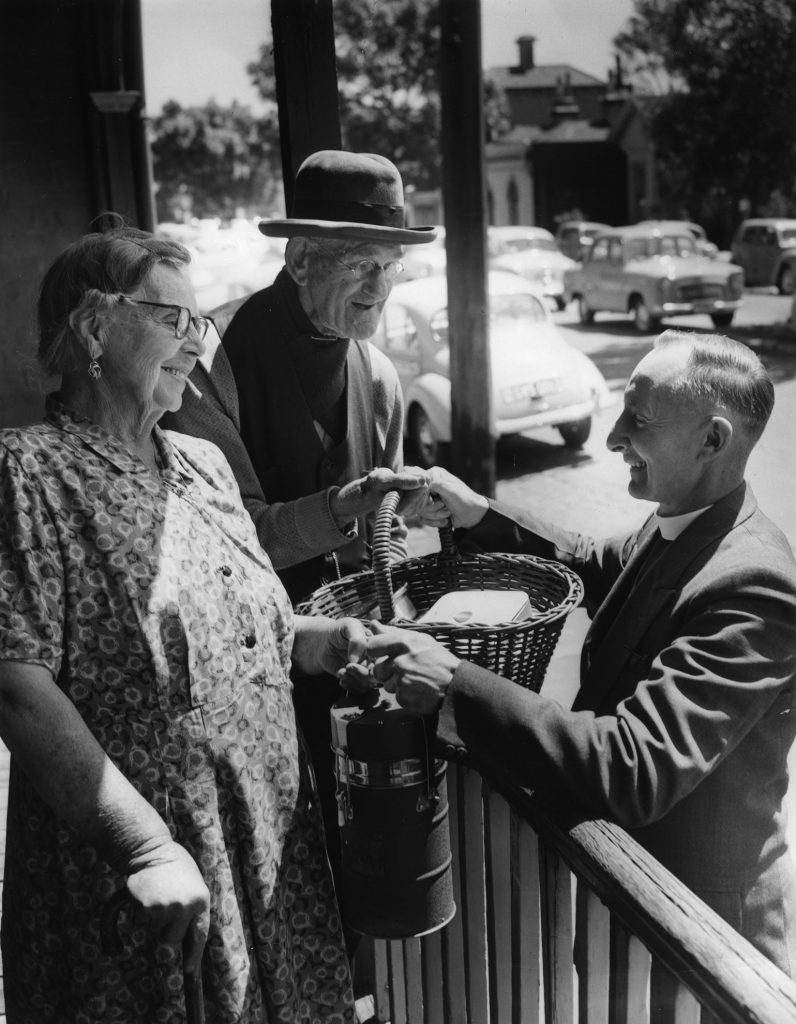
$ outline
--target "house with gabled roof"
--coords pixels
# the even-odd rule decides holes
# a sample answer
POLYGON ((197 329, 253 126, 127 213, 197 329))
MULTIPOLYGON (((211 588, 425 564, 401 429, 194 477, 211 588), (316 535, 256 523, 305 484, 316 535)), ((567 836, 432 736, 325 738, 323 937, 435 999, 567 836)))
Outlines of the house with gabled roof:
POLYGON ((515 66, 489 68, 485 73, 505 94, 514 128, 507 134, 486 144, 490 222, 496 224, 527 223, 555 230, 559 218, 577 211, 586 219, 616 224, 627 223, 656 214, 654 155, 648 131, 648 103, 645 97, 636 97, 624 81, 619 61, 604 82, 567 64, 536 65, 534 57, 535 36, 525 35, 518 37, 519 61, 515 66))

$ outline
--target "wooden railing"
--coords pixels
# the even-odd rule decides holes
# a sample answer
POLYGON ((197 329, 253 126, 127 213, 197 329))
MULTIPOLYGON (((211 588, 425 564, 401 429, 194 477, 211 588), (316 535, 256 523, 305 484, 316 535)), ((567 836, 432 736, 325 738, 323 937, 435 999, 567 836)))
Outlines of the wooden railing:
POLYGON ((652 976, 664 970, 673 990, 673 1024, 704 1024, 712 1017, 724 1024, 794 1024, 796 1020, 796 985, 650 856, 622 829, 604 821, 579 819, 542 809, 531 793, 519 789, 498 793, 471 770, 451 765, 448 774, 456 915, 447 928, 419 939, 373 942, 376 1021, 384 1024, 648 1024, 652 976), (576 919, 578 932, 579 970, 575 971, 576 919))

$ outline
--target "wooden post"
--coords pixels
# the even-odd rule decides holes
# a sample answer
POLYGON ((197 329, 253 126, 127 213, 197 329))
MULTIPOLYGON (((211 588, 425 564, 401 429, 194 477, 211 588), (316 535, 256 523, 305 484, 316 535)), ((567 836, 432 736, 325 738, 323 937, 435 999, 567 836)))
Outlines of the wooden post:
POLYGON ((443 195, 446 234, 450 368, 452 399, 452 470, 482 494, 493 496, 495 492, 495 439, 492 433, 491 373, 489 349, 486 231, 485 143, 481 59, 480 0, 441 0, 441 58, 440 81, 442 112, 443 195))
POLYGON ((290 215, 295 175, 302 161, 313 152, 323 149, 342 149, 339 119, 332 0, 271 0, 271 15, 274 51, 274 60, 286 211, 290 215))

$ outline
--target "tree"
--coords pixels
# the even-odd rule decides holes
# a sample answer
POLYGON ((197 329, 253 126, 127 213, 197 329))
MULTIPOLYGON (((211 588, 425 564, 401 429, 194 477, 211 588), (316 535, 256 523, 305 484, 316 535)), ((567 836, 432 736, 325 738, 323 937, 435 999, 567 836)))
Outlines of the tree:
MULTIPOLYGON (((377 3, 372 0, 336 0, 334 7, 335 43, 343 147, 356 151, 374 151, 390 157, 399 166, 405 184, 424 190, 439 187, 441 178, 440 128, 441 114, 438 74, 440 58, 440 21, 438 0, 393 0, 377 3)), ((272 48, 269 42, 261 47, 258 59, 246 68, 263 99, 276 100, 272 48)), ((487 91, 486 109, 487 129, 492 138, 508 129, 507 106, 493 85, 487 91)))
POLYGON ((614 41, 636 85, 647 89, 654 81, 666 92, 656 103, 650 126, 657 153, 664 213, 680 217, 686 211, 726 243, 744 208, 764 215, 775 198, 781 208, 785 196, 796 213, 796 118, 796 0, 635 0, 635 13, 614 41))
POLYGON ((185 108, 170 100, 152 122, 152 148, 159 220, 174 220, 175 212, 187 208, 192 215, 202 217, 215 216, 232 217, 240 206, 254 214, 267 212, 277 201, 281 186, 281 170, 275 109, 260 118, 255 117, 248 107, 234 102, 227 108, 212 101, 205 105, 185 108))

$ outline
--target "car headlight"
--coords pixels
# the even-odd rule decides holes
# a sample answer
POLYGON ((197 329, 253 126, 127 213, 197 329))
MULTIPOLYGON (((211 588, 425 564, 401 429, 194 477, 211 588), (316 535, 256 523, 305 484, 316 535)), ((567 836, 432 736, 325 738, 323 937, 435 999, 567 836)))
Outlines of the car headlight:
POLYGON ((729 291, 731 297, 737 299, 742 297, 744 285, 744 276, 742 272, 732 274, 729 279, 729 291))

